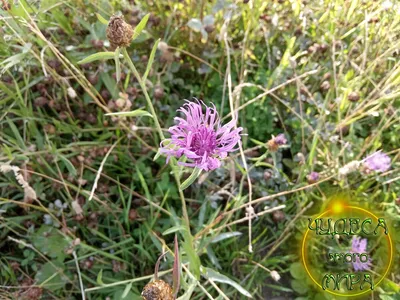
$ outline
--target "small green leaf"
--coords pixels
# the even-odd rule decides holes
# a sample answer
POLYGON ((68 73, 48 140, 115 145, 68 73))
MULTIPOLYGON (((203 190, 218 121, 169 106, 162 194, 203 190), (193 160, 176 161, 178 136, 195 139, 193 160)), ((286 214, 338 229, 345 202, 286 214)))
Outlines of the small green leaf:
POLYGON ((130 291, 132 287, 132 282, 130 282, 126 287, 124 290, 123 295, 122 293, 121 299, 123 299, 127 296, 130 291))
POLYGON ((190 176, 181 184, 180 189, 183 190, 189 187, 200 175, 202 171, 201 169, 197 168, 195 168, 190 176))
POLYGON ((223 233, 215 237, 211 242, 212 243, 217 243, 221 241, 229 238, 239 236, 243 234, 240 232, 226 232, 228 233, 223 233))
POLYGON ((108 21, 98 13, 96 13, 97 18, 102 24, 107 25, 108 25, 108 21))
POLYGON ((121 75, 120 61, 119 59, 120 53, 120 49, 119 47, 115 50, 114 61, 115 59, 116 71, 116 79, 117 83, 120 81, 121 75))
POLYGON ((239 284, 233 280, 226 276, 210 268, 203 268, 202 270, 205 277, 214 281, 227 284, 230 285, 247 297, 252 298, 251 294, 239 284))
POLYGON ((96 282, 98 283, 96 284, 103 285, 104 285, 104 283, 102 279, 103 270, 101 269, 97 276, 96 282))
POLYGON ((69 174, 74 177, 77 175, 77 172, 73 164, 65 157, 61 155, 59 155, 60 160, 61 159, 68 170, 69 174))
POLYGON ((120 112, 104 114, 107 116, 114 116, 131 117, 140 117, 144 116, 149 117, 153 117, 149 112, 142 110, 138 109, 130 112, 120 112))
POLYGON ((52 291, 56 291, 64 288, 68 281, 65 275, 63 275, 65 265, 59 261, 50 261, 45 263, 36 274, 35 279, 41 286, 52 291))
POLYGON ((155 43, 152 49, 148 62, 146 69, 146 70, 143 76, 142 81, 145 82, 149 73, 154 60, 155 54, 158 47, 158 45, 160 41, 160 39, 158 39, 155 43))
POLYGON ((174 242, 174 255, 173 274, 173 291, 174 297, 175 299, 179 291, 180 285, 180 274, 181 268, 179 256, 179 247, 177 237, 177 235, 175 235, 174 242))
POLYGON ((25 143, 23 138, 20 134, 20 132, 17 127, 11 120, 12 119, 6 119, 8 123, 8 124, 12 131, 16 139, 16 143, 20 148, 25 150, 26 148, 25 143))
POLYGON ((90 55, 82 60, 77 63, 79 64, 84 64, 99 60, 103 60, 114 59, 115 57, 115 52, 100 52, 90 55))
POLYGON ((200 258, 195 249, 194 248, 193 243, 194 245, 193 237, 187 227, 186 229, 181 232, 184 237, 184 242, 183 240, 182 246, 185 252, 186 252, 187 258, 189 262, 189 268, 192 273, 193 273, 194 277, 198 280, 200 279, 200 271, 201 263, 200 258))
POLYGON ((158 150, 153 159, 153 161, 156 161, 161 155, 161 154, 160 150, 158 150))
POLYGON ((304 283, 304 280, 292 280, 291 282, 291 286, 294 291, 299 294, 302 295, 307 293, 309 289, 307 285, 307 284, 304 283))
POLYGON ((174 226, 166 230, 162 233, 162 235, 166 235, 179 231, 187 230, 186 229, 184 226, 181 225, 177 225, 179 226, 174 226))
POLYGON ((136 27, 135 26, 134 33, 132 39, 132 41, 136 39, 138 37, 145 27, 148 21, 150 14, 146 14, 148 15, 145 15, 136 27))
POLYGON ((298 262, 291 264, 290 268, 290 272, 293 277, 293 278, 302 280, 303 279, 306 277, 306 273, 302 264, 298 262))

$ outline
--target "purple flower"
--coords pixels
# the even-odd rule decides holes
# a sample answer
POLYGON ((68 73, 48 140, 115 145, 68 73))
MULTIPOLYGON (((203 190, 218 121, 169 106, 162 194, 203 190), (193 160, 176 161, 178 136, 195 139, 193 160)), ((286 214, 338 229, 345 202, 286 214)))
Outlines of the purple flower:
POLYGON ((312 184, 313 183, 314 183, 318 181, 320 177, 318 172, 311 172, 311 173, 307 175, 307 179, 308 183, 312 184))
POLYGON ((287 140, 284 134, 280 133, 282 134, 278 134, 274 139, 276 144, 280 146, 287 144, 287 140))
POLYGON ((240 140, 241 127, 235 129, 235 121, 233 120, 223 126, 221 124, 219 116, 214 105, 211 107, 206 106, 203 102, 192 102, 186 100, 186 103, 178 110, 184 114, 184 118, 175 117, 176 125, 169 128, 172 137, 161 142, 160 148, 160 152, 167 155, 167 161, 173 156, 179 158, 184 155, 190 162, 179 162, 180 165, 191 167, 196 167, 207 171, 217 169, 221 164, 220 160, 226 157, 228 153, 237 150, 234 148, 240 140), (203 113, 203 105, 206 109, 203 113))
POLYGON ((279 148, 279 146, 285 145, 287 142, 287 140, 284 134, 280 133, 282 134, 278 134, 276 137, 272 136, 272 137, 267 143, 268 149, 272 152, 276 152, 279 148))
MULTIPOLYGON (((357 253, 360 255, 367 252, 367 239, 362 239, 358 236, 354 236, 352 240, 352 248, 350 252, 353 253, 357 253)), ((371 266, 371 259, 368 255, 368 260, 365 262, 361 262, 359 255, 358 257, 357 255, 355 263, 352 259, 352 264, 355 271, 360 271, 369 270, 371 266)))
POLYGON ((364 159, 363 163, 365 167, 369 170, 380 172, 384 172, 390 169, 391 165, 391 161, 390 157, 386 154, 380 151, 376 152, 364 159))

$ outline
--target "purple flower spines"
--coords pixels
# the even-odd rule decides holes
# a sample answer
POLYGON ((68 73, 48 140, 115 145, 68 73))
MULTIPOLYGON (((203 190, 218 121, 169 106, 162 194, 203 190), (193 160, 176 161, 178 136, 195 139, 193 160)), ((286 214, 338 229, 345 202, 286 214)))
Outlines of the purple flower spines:
POLYGON ((369 170, 379 172, 384 172, 390 169, 391 165, 391 160, 389 156, 385 153, 381 151, 379 151, 370 155, 366 158, 364 159, 363 163, 365 167, 369 170))
POLYGON ((233 120, 221 127, 219 116, 214 104, 210 107, 206 106, 203 102, 196 99, 197 103, 186 100, 185 104, 177 111, 184 113, 184 118, 176 117, 174 119, 177 124, 169 128, 172 138, 162 141, 160 145, 162 153, 167 155, 167 160, 172 156, 179 158, 183 155, 194 162, 181 162, 178 164, 190 167, 197 167, 207 171, 215 169, 221 166, 220 160, 226 157, 228 153, 237 150, 233 149, 240 140, 240 133, 243 128, 238 128, 231 130, 236 126, 233 120), (207 109, 203 112, 203 106, 207 109), (165 145, 168 140, 169 144, 165 145))
MULTIPOLYGON (((367 239, 365 238, 363 239, 357 236, 353 236, 351 253, 357 253, 361 255, 362 254, 367 252, 367 239)), ((368 261, 364 262, 361 262, 360 258, 356 256, 356 261, 352 263, 353 267, 355 271, 361 271, 370 270, 371 264, 371 259, 372 258, 368 257, 368 261)))

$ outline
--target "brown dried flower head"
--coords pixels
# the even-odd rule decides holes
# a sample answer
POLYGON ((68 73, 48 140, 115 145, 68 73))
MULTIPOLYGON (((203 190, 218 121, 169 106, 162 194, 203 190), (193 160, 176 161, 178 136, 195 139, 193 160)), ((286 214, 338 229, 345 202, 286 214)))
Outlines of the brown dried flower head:
POLYGON ((125 22, 123 16, 111 16, 106 32, 108 40, 109 40, 113 48, 120 47, 128 47, 131 43, 134 32, 132 26, 125 22))
POLYGON ((164 281, 162 280, 155 280, 155 281, 148 283, 144 288, 141 295, 143 299, 148 300, 172 300, 174 299, 173 295, 173 291, 170 285, 164 281))

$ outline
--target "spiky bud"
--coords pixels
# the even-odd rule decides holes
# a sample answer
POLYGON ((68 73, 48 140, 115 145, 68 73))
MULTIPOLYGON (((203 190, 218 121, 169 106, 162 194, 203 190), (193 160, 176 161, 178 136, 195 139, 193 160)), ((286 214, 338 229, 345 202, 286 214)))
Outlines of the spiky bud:
POLYGON ((162 280, 155 280, 155 281, 148 283, 144 288, 141 295, 143 299, 148 300, 174 300, 172 288, 169 284, 162 280))
POLYGON ((125 22, 123 16, 111 16, 106 32, 108 40, 113 48, 120 47, 128 47, 131 43, 134 32, 132 26, 125 22))

